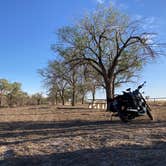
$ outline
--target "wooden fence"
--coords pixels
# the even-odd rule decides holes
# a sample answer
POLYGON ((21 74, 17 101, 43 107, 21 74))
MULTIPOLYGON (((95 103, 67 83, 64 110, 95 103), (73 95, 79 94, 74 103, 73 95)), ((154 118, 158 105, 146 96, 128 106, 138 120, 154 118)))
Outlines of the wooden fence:
MULTIPOLYGON (((93 103, 91 99, 89 99, 88 102, 88 108, 93 109, 91 108, 96 109, 103 109, 103 110, 107 108, 107 103, 105 99, 96 99, 93 103)), ((146 101, 154 103, 161 102, 166 102, 166 97, 158 97, 154 98, 150 98, 146 99, 146 101)))
POLYGON ((151 98, 145 99, 149 102, 154 102, 152 103, 162 102, 166 102, 166 97, 157 97, 155 98, 151 98))
POLYGON ((93 102, 90 98, 88 101, 88 108, 93 109, 91 108, 96 109, 106 109, 107 108, 107 104, 105 99, 97 99, 94 101, 93 102))

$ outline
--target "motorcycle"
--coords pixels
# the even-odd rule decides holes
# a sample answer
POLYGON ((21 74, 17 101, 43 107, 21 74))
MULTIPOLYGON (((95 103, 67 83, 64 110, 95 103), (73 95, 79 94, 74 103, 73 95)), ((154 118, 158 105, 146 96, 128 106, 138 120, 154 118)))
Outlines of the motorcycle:
POLYGON ((133 91, 132 92, 130 87, 128 90, 127 88, 125 92, 124 90, 122 95, 117 95, 110 103, 110 111, 113 112, 114 116, 118 116, 123 122, 128 122, 137 117, 146 115, 147 114, 150 119, 153 120, 153 117, 151 113, 151 109, 144 98, 141 92, 140 93, 140 89, 144 86, 146 82, 144 82, 144 83, 140 85, 133 91))

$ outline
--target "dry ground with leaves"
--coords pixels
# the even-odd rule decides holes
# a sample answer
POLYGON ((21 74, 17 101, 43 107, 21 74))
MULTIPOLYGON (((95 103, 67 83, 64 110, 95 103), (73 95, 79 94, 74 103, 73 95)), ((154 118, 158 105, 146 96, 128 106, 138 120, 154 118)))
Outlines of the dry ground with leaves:
POLYGON ((112 121, 110 119, 110 113, 100 110, 94 110, 83 107, 59 107, 59 108, 47 106, 16 108, 8 109, 10 108, 0 109, 0 166, 39 166, 37 165, 45 166, 123 166, 166 166, 166 106, 154 105, 156 106, 152 106, 153 113, 155 120, 151 121, 146 117, 138 118, 127 124, 122 123, 118 118, 114 117, 112 121))

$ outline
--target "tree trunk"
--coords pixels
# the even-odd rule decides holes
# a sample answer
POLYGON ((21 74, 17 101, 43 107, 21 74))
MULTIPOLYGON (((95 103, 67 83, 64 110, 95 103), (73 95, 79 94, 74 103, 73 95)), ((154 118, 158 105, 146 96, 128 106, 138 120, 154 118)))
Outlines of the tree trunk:
POLYGON ((41 100, 37 99, 37 105, 40 105, 40 101, 41 100))
POLYGON ((64 97, 62 97, 62 105, 65 105, 64 97))
POLYGON ((58 95, 56 91, 55 98, 55 102, 57 106, 58 103, 58 95))
POLYGON ((9 107, 12 107, 13 105, 13 101, 12 103, 13 98, 12 95, 9 94, 8 97, 7 102, 9 107))
POLYGON ((107 107, 107 111, 111 110, 110 109, 110 104, 114 97, 114 78, 110 79, 112 80, 106 82, 106 93, 107 107))
POLYGON ((61 95, 60 93, 62 105, 65 105, 65 99, 64 94, 64 90, 62 90, 61 95))
POLYGON ((75 106, 75 101, 76 95, 75 97, 76 93, 76 70, 74 69, 72 73, 72 84, 71 82, 72 88, 72 104, 71 102, 72 106, 75 106))
POLYGON ((81 103, 84 104, 84 102, 85 94, 83 94, 81 99, 81 103))
POLYGON ((2 107, 2 95, 0 93, 0 107, 2 107))
POLYGON ((75 106, 75 85, 73 83, 72 96, 72 106, 75 106))
POLYGON ((2 103, 3 97, 3 91, 1 89, 0 94, 0 107, 4 106, 3 105, 3 101, 2 103))
POLYGON ((92 109, 94 106, 95 98, 96 86, 94 85, 92 89, 92 109))
POLYGON ((61 99, 62 105, 65 105, 64 96, 62 94, 61 99))

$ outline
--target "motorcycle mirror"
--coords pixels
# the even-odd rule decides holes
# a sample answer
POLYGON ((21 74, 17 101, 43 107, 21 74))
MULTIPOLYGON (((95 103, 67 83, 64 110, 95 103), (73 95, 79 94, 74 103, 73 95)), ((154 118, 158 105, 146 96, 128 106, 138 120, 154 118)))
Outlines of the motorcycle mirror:
POLYGON ((131 88, 127 88, 129 89, 126 89, 126 91, 131 91, 131 88))
POLYGON ((145 94, 144 90, 142 93, 143 94, 145 94))
POLYGON ((146 81, 144 81, 143 84, 139 85, 138 88, 139 89, 141 89, 146 83, 146 81))

